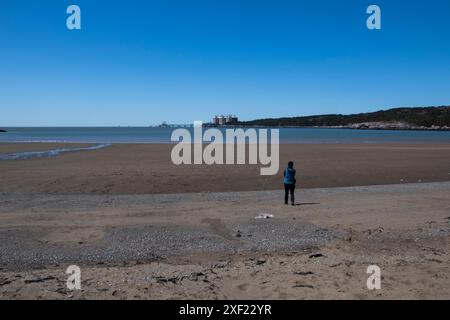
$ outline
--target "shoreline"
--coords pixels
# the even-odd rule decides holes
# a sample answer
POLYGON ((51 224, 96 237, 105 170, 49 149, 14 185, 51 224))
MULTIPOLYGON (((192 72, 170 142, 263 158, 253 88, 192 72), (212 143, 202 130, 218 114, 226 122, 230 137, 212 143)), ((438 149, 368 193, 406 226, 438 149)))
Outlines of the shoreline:
POLYGON ((391 127, 387 128, 377 127, 357 127, 358 124, 354 124, 346 126, 274 126, 252 125, 212 125, 204 124, 203 127, 206 128, 267 128, 280 129, 285 128, 289 128, 296 129, 294 128, 303 129, 332 129, 355 130, 366 131, 370 130, 377 131, 420 131, 418 132, 426 131, 437 132, 441 131, 446 132, 450 131, 450 127, 443 127, 433 128, 421 127, 401 128, 391 127))

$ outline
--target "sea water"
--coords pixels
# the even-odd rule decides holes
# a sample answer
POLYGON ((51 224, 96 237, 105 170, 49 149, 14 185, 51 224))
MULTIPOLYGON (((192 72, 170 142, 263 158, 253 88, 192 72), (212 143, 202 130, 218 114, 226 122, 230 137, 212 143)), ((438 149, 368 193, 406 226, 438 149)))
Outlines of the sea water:
MULTIPOLYGON (((40 142, 79 143, 112 144, 110 143, 170 143, 171 134, 175 128, 163 127, 66 127, 53 127, 51 128, 2 128, 8 131, 0 133, 0 142, 40 142)), ((341 129, 307 128, 280 128, 280 143, 308 144, 323 143, 339 144, 340 143, 450 143, 450 131, 410 131, 388 130, 363 130, 341 129)), ((191 126, 187 130, 194 130, 191 126)))

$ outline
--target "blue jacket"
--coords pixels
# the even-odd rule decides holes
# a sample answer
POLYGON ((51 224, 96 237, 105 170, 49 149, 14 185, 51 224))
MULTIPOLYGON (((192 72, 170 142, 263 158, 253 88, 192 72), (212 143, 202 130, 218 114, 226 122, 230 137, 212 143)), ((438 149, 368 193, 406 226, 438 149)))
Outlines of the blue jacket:
POLYGON ((284 184, 295 184, 296 182, 295 176, 296 172, 296 169, 286 168, 284 172, 284 184))

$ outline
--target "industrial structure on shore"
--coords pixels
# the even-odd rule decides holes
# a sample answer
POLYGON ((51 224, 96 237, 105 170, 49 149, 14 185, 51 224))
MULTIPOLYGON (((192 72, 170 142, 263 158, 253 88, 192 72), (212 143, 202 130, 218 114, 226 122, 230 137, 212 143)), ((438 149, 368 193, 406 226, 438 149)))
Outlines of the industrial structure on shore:
POLYGON ((238 123, 238 117, 234 115, 226 115, 228 116, 221 115, 219 116, 217 115, 213 117, 212 124, 216 126, 234 125, 238 123))
MULTIPOLYGON (((226 115, 228 116, 221 115, 218 115, 214 116, 211 122, 205 123, 202 124, 203 127, 211 127, 230 126, 234 126, 239 125, 238 118, 237 116, 233 115, 226 115)), ((169 124, 165 121, 155 127, 166 128, 188 127, 191 127, 194 125, 190 124, 169 124)))

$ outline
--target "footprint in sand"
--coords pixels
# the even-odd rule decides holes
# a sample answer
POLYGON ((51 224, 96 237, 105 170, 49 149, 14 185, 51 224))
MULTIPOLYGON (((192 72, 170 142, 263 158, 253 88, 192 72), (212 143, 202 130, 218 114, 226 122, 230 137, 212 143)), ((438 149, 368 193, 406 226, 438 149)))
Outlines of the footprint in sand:
POLYGON ((223 222, 219 219, 206 218, 202 220, 202 222, 208 224, 215 233, 224 238, 231 241, 237 241, 237 239, 233 236, 231 232, 223 222))
POLYGON ((244 283, 245 284, 241 284, 236 287, 242 291, 246 291, 248 289, 249 285, 250 284, 244 283))

